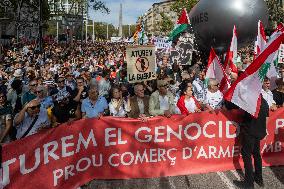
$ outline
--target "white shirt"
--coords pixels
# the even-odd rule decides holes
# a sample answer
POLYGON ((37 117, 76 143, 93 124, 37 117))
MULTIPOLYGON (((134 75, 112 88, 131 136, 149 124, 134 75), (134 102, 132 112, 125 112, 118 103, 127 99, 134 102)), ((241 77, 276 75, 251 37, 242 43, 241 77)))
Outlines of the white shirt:
POLYGON ((205 104, 209 104, 213 109, 220 109, 222 107, 223 99, 223 94, 218 90, 217 92, 213 93, 208 90, 207 91, 205 98, 205 104))
POLYGON ((112 116, 119 117, 125 117, 126 113, 125 109, 124 107, 126 106, 126 102, 124 100, 121 105, 121 107, 120 105, 118 112, 116 109, 116 104, 119 102, 116 102, 112 99, 110 103, 109 102, 109 107, 110 113, 112 116))
POLYGON ((262 89, 261 93, 263 97, 267 102, 270 108, 273 104, 276 104, 276 102, 274 101, 272 92, 269 90, 266 91, 262 89))
POLYGON ((161 97, 163 96, 159 95, 160 109, 163 110, 169 110, 169 98, 167 96, 161 97))
MULTIPOLYGON (((39 129, 43 128, 47 128, 50 127, 50 122, 48 118, 47 110, 41 108, 39 114, 38 118, 37 120, 32 128, 26 136, 28 136, 37 133, 39 129)), ((24 119, 20 124, 16 126, 17 130, 17 134, 16 138, 19 139, 23 136, 26 131, 27 131, 34 119, 35 118, 30 117, 26 111, 24 119)))
POLYGON ((140 114, 144 114, 144 103, 143 99, 137 98, 138 107, 139 107, 140 114))
POLYGON ((185 104, 185 106, 189 112, 194 113, 196 108, 197 108, 195 102, 193 98, 191 97, 190 99, 186 99, 184 100, 185 104))

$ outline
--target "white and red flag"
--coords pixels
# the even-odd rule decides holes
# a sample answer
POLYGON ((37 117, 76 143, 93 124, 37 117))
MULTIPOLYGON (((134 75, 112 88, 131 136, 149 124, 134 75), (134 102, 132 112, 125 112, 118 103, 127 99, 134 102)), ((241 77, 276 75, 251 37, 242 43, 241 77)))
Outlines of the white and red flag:
POLYGON ((263 81, 268 71, 273 63, 273 60, 276 54, 281 43, 284 42, 284 28, 279 28, 273 35, 268 42, 264 49, 259 55, 240 76, 224 96, 225 99, 233 103, 253 116, 258 117, 259 110, 261 101, 260 97, 263 81))
POLYGON ((219 90, 224 94, 230 87, 230 83, 228 79, 224 69, 221 63, 220 62, 218 57, 215 52, 213 48, 211 48, 210 55, 209 57, 207 70, 206 75, 206 79, 213 78, 214 78, 218 81, 220 86, 219 85, 219 90))
POLYGON ((264 49, 267 42, 266 36, 263 24, 259 19, 258 26, 258 32, 257 39, 255 43, 254 54, 256 58, 264 49))
POLYGON ((233 32, 233 36, 231 42, 230 47, 226 55, 225 64, 224 63, 224 68, 226 72, 226 73, 235 72, 233 73, 238 73, 238 69, 236 65, 237 59, 237 34, 236 27, 234 24, 233 32))

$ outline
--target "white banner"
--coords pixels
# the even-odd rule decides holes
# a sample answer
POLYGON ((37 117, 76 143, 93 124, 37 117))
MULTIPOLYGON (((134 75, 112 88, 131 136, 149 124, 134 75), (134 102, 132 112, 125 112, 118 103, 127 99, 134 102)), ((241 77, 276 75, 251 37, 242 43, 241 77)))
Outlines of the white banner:
POLYGON ((121 42, 122 40, 122 38, 120 37, 111 37, 111 42, 121 42))
POLYGON ((281 44, 279 48, 278 62, 279 63, 284 63, 284 44, 281 44))
POLYGON ((153 39, 153 43, 156 47, 156 49, 167 49, 171 48, 172 44, 172 41, 168 41, 167 42, 168 38, 164 38, 154 37, 153 39))
POLYGON ((156 63, 155 46, 130 46, 126 48, 126 52, 127 70, 128 81, 131 83, 141 82, 144 81, 156 79, 156 63))

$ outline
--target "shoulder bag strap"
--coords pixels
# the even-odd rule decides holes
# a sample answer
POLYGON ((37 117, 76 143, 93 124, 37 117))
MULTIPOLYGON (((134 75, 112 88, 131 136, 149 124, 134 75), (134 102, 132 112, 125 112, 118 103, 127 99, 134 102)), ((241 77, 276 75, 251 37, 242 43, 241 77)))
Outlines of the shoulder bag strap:
POLYGON ((38 116, 37 114, 33 121, 29 127, 20 139, 24 138, 30 131, 34 125, 38 118, 38 116))

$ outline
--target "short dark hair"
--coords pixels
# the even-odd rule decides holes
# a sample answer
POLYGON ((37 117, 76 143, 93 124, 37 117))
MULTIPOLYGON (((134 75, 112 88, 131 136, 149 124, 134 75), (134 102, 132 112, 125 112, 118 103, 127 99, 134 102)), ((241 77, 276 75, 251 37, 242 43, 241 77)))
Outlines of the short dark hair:
POLYGON ((264 78, 264 82, 270 81, 270 77, 269 79, 267 76, 264 78))

